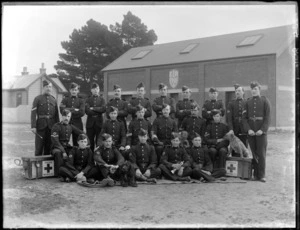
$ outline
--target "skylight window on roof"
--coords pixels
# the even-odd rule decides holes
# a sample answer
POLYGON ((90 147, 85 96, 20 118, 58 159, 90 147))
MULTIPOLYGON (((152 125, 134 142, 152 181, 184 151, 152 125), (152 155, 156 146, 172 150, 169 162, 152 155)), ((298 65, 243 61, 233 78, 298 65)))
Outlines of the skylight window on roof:
POLYGON ((180 50, 180 54, 184 54, 189 53, 199 44, 197 43, 192 43, 194 44, 189 44, 186 48, 181 51, 180 50))
POLYGON ((141 59, 147 55, 147 54, 151 52, 151 50, 142 50, 144 51, 140 51, 138 54, 131 58, 133 60, 137 59, 141 59))
POLYGON ((241 42, 237 45, 237 47, 250 46, 256 44, 262 37, 262 35, 254 35, 256 36, 251 36, 247 37, 241 42))

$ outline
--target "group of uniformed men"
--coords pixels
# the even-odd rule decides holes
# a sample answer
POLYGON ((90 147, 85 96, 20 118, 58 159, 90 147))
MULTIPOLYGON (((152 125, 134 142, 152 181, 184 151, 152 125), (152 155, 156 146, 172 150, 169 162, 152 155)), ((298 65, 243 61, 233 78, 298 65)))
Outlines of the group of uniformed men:
MULTIPOLYGON (((254 180, 266 182, 265 173, 267 138, 267 133, 270 121, 270 101, 265 97, 260 95, 260 84, 256 82, 250 82, 252 97, 245 99, 243 87, 234 84, 236 98, 227 105, 227 115, 228 125, 220 119, 225 115, 225 110, 222 100, 217 100, 218 92, 216 88, 209 88, 209 100, 206 100, 202 108, 202 117, 199 116, 199 106, 191 97, 191 90, 186 86, 181 87, 183 99, 175 103, 174 99, 168 96, 167 86, 161 82, 158 87, 160 96, 154 99, 152 106, 149 99, 145 97, 145 88, 142 82, 136 86, 137 95, 128 102, 121 98, 122 93, 120 85, 113 85, 114 97, 107 104, 100 93, 99 85, 95 82, 91 86, 91 96, 85 100, 78 96, 80 85, 71 82, 69 96, 65 96, 61 102, 58 109, 56 99, 51 95, 52 85, 48 80, 43 80, 43 94, 36 97, 34 101, 31 116, 31 123, 32 131, 36 134, 35 141, 35 156, 52 154, 55 159, 56 169, 62 181, 85 180, 91 184, 98 180, 112 187, 122 172, 118 169, 125 161, 130 162, 135 171, 136 179, 154 182, 163 175, 166 179, 188 181, 192 178, 209 181, 226 174, 225 163, 228 152, 229 141, 223 138, 228 131, 234 133, 246 146, 250 145, 253 156, 254 180), (86 136, 83 131, 82 117, 87 114, 86 136), (187 134, 187 146, 182 143, 184 130, 187 134), (149 120, 152 115, 152 110, 156 113, 156 117, 152 125, 149 120), (132 119, 127 128, 126 117, 130 114, 132 119), (73 146, 68 143, 72 134, 73 146), (59 110, 63 120, 59 122, 59 110), (103 113, 107 117, 103 123, 103 113)), ((137 186, 132 181, 131 186, 137 186)))

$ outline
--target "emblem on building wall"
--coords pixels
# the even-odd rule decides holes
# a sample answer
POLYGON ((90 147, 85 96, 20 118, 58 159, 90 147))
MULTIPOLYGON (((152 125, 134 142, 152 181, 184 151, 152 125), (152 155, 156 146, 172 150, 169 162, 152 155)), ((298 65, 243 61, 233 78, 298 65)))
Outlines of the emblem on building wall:
POLYGON ((178 85, 179 75, 179 74, 178 70, 174 69, 173 69, 169 71, 169 82, 171 87, 174 88, 178 85))

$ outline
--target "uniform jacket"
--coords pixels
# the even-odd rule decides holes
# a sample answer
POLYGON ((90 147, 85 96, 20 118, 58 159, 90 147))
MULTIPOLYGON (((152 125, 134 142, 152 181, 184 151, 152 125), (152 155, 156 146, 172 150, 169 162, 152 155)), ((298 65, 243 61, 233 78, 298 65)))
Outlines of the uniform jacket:
POLYGON ((147 131, 148 131, 148 136, 150 139, 151 135, 151 123, 148 121, 144 119, 140 119, 136 118, 130 122, 127 137, 127 145, 135 145, 139 143, 138 134, 141 129, 142 128, 147 131))
POLYGON ((255 96, 257 97, 252 97, 250 98, 246 101, 243 113, 243 123, 245 131, 248 132, 250 129, 257 133, 258 129, 263 131, 263 133, 267 133, 269 127, 270 121, 270 112, 271 106, 269 101, 266 97, 262 96, 255 96))
POLYGON ((187 150, 189 154, 191 163, 193 169, 202 169, 207 171, 212 172, 213 168, 213 166, 210 158, 207 152, 201 147, 197 147, 193 146, 187 150))
POLYGON ((181 130, 187 131, 189 135, 188 134, 188 139, 191 140, 191 136, 193 133, 194 132, 198 133, 202 138, 203 139, 206 127, 206 123, 205 120, 198 116, 189 116, 185 118, 182 123, 180 129, 181 130))
POLYGON ((125 160, 124 159, 121 153, 114 147, 110 148, 106 148, 103 146, 102 146, 97 150, 95 151, 94 155, 94 159, 97 165, 111 164, 115 165, 119 165, 119 166, 123 164, 125 160))
POLYGON ((190 159, 188 154, 184 148, 183 147, 179 147, 175 148, 170 146, 166 146, 166 148, 165 148, 161 158, 160 163, 164 164, 167 168, 171 170, 172 168, 172 164, 174 164, 184 162, 182 166, 182 167, 186 167, 191 166, 190 163, 190 159))
POLYGON ((54 125, 51 131, 51 134, 52 148, 57 148, 59 149, 63 152, 65 152, 65 147, 68 146, 71 134, 74 133, 78 135, 81 134, 85 133, 79 129, 75 126, 70 124, 64 124, 63 122, 59 122, 54 125))
POLYGON ((217 149, 219 149, 223 147, 228 147, 229 143, 229 141, 228 140, 224 140, 218 143, 217 144, 217 139, 220 139, 224 137, 227 132, 229 132, 229 129, 227 125, 223 123, 217 123, 213 122, 207 126, 205 134, 205 140, 208 145, 217 149))
POLYGON ((156 118, 153 123, 152 130, 155 135, 157 135, 158 139, 163 142, 166 142, 163 144, 165 144, 171 140, 171 134, 172 132, 176 132, 178 131, 176 122, 175 121, 175 120, 169 117, 166 117, 162 116, 156 118))
POLYGON ((146 109, 144 117, 145 119, 152 116, 152 110, 150 102, 148 98, 146 98, 132 97, 128 105, 128 113, 130 113, 132 117, 132 119, 136 118, 136 106, 140 104, 142 106, 146 109))
POLYGON ((221 114, 223 117, 224 113, 224 106, 222 100, 206 100, 202 108, 202 117, 205 119, 209 121, 212 121, 213 119, 213 117, 211 113, 209 115, 207 112, 212 110, 217 109, 221 111, 221 114))
POLYGON ((180 127, 182 122, 184 119, 186 117, 190 115, 191 115, 191 104, 195 101, 191 99, 182 99, 184 100, 179 100, 176 105, 176 112, 175 117, 178 118, 178 126, 180 127), (181 112, 179 111, 184 110, 181 112))
POLYGON ((105 132, 106 133, 111 135, 115 146, 119 147, 122 146, 124 147, 126 144, 126 134, 124 125, 122 121, 107 119, 103 125, 100 135, 98 136, 97 145, 98 146, 102 145, 102 136, 105 132))
POLYGON ((125 101, 125 100, 118 98, 112 98, 107 104, 106 109, 106 113, 108 120, 109 118, 109 108, 110 106, 114 106, 114 107, 118 108, 118 115, 117 119, 119 120, 123 120, 124 121, 128 115, 128 102, 125 101))
POLYGON ((157 117, 161 115, 162 115, 162 105, 165 104, 171 105, 170 106, 170 116, 171 118, 175 118, 175 110, 176 112, 175 105, 175 100, 173 98, 164 96, 161 96, 154 99, 152 107, 157 116, 157 117))
POLYGON ((88 98, 87 98, 85 106, 85 111, 87 115, 86 129, 87 128, 92 128, 95 126, 97 126, 101 128, 103 123, 103 118, 102 114, 106 112, 106 107, 105 100, 102 96, 98 95, 96 96, 92 95, 88 98), (93 110, 89 109, 93 106, 93 110))
POLYGON ((137 145, 133 146, 130 153, 129 154, 129 159, 132 163, 135 169, 139 169, 137 168, 144 169, 152 169, 156 167, 157 165, 157 156, 155 150, 153 146, 147 143, 143 144, 139 143, 137 145))
POLYGON ((75 146, 74 146, 72 150, 69 153, 68 159, 65 163, 65 166, 74 172, 74 174, 77 174, 81 172, 81 171, 85 174, 94 166, 93 153, 90 148, 80 149, 79 147, 75 146))
POLYGON ((237 99, 230 101, 227 108, 227 116, 229 129, 234 131, 235 134, 245 134, 245 131, 243 125, 242 119, 242 115, 244 108, 245 104, 245 100, 243 99, 237 99))
POLYGON ((58 108, 56 100, 52 95, 43 94, 38 96, 34 99, 32 108, 31 113, 31 128, 36 128, 37 130, 41 130, 46 128, 47 126, 50 130, 51 129, 55 123, 59 122, 59 119, 58 108), (48 118, 39 118, 40 115, 48 115, 50 116, 49 120, 48 118))
POLYGON ((82 126, 82 122, 81 117, 83 117, 85 114, 85 104, 84 99, 81 98, 77 96, 73 96, 70 95, 66 96, 65 96, 61 102, 60 106, 60 112, 62 113, 63 110, 66 109, 70 110, 72 114, 70 122, 70 124, 72 124, 78 127, 82 126), (79 111, 75 111, 75 109, 79 109, 79 111))

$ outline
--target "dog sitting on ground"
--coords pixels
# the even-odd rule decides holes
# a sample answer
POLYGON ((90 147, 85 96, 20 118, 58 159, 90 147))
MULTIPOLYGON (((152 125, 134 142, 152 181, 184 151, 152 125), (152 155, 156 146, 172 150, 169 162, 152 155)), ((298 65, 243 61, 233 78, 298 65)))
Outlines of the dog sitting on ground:
POLYGON ((120 178, 121 186, 125 187, 129 186, 128 185, 133 187, 137 187, 137 184, 135 178, 135 172, 134 168, 130 162, 128 161, 124 161, 126 162, 122 164, 119 169, 120 171, 120 178))
POLYGON ((234 133, 228 132, 224 137, 224 139, 228 140, 230 142, 229 147, 229 156, 232 156, 232 149, 235 153, 240 154, 240 157, 245 158, 243 157, 248 158, 249 156, 249 152, 248 150, 240 139, 233 134, 234 133))

